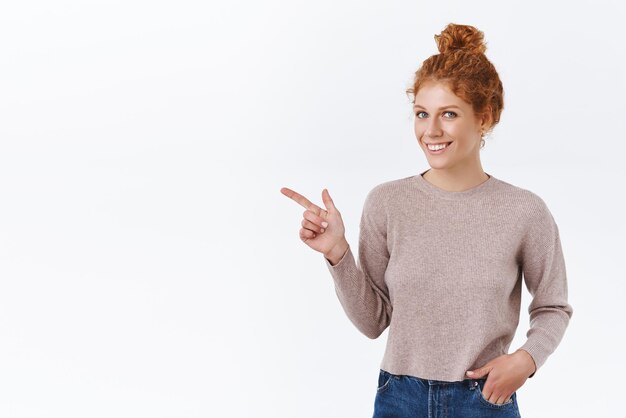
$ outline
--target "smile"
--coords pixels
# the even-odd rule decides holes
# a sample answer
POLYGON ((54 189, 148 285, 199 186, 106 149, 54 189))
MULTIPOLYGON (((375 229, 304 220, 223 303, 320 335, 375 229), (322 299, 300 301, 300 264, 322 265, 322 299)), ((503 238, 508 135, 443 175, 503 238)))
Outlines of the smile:
POLYGON ((452 142, 446 142, 448 143, 432 144, 426 144, 427 148, 428 149, 430 154, 436 155, 441 154, 445 151, 452 142))

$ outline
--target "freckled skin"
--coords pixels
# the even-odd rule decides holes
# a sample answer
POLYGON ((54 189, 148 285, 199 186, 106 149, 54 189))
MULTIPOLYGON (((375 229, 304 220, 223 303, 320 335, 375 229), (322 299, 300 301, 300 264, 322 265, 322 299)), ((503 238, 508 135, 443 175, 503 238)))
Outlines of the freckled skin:
POLYGON ((489 128, 489 120, 479 120, 472 108, 471 104, 467 103, 450 91, 445 84, 436 82, 427 82, 421 86, 415 97, 414 103, 419 106, 414 107, 414 129, 418 143, 425 154, 431 169, 424 174, 424 178, 433 184, 445 190, 452 191, 462 191, 477 185, 488 179, 482 167, 480 158, 481 133, 489 128), (453 141, 441 155, 431 155, 425 143, 437 143, 453 141), (448 108, 443 106, 459 106, 448 108))

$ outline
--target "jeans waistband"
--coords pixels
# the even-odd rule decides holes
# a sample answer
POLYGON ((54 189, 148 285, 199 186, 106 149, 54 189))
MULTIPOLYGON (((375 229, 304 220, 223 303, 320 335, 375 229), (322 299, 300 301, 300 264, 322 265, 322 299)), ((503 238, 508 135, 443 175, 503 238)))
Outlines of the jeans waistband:
POLYGON ((465 379, 461 381, 444 381, 432 379, 426 379, 415 376, 407 375, 394 375, 382 369, 381 369, 384 373, 388 373, 393 376, 397 378, 405 377, 410 379, 414 379, 419 381, 426 385, 432 386, 435 385, 456 385, 465 386, 469 388, 477 387, 480 381, 484 382, 488 378, 484 377, 475 379, 465 379))
POLYGON ((416 378, 422 381, 426 385, 431 385, 429 386, 438 385, 458 385, 465 386, 469 388, 473 388, 477 386, 479 381, 485 381, 487 378, 473 379, 465 379, 462 381, 456 381, 452 382, 448 381, 442 381, 438 380, 428 379, 416 378))

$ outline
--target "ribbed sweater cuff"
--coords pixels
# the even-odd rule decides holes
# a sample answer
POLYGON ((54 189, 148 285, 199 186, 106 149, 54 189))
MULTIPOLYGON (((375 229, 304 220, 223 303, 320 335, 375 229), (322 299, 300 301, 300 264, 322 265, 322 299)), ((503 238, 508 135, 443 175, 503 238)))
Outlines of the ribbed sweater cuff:
POLYGON ((519 348, 528 352, 532 357, 535 363, 536 369, 529 377, 533 377, 539 368, 541 368, 547 359, 554 351, 562 339, 565 331, 568 325, 568 318, 564 316, 562 312, 543 312, 541 317, 537 317, 533 322, 531 327, 527 334, 527 341, 519 348))

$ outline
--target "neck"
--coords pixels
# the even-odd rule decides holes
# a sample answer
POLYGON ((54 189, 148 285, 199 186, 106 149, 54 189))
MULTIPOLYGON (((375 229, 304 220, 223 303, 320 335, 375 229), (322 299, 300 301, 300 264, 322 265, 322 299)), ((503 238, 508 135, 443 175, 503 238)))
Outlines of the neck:
POLYGON ((455 192, 467 190, 480 184, 489 179, 489 177, 480 166, 477 169, 469 170, 439 169, 433 167, 423 174, 423 178, 432 184, 446 191, 455 192))

